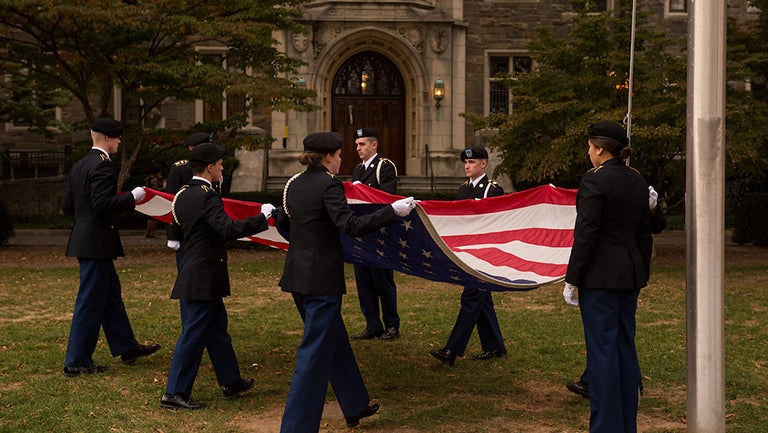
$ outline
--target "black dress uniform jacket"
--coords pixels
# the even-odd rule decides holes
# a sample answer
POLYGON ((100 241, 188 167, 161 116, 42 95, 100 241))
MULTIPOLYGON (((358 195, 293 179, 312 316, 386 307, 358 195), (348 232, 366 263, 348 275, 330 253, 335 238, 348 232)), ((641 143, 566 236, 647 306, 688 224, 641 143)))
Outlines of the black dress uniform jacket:
POLYGON ((173 209, 174 217, 182 231, 184 242, 184 255, 180 270, 171 295, 171 299, 204 300, 214 300, 230 295, 230 284, 227 265, 226 240, 236 239, 263 231, 268 228, 264 215, 251 216, 244 220, 232 220, 225 212, 222 200, 218 193, 204 181, 192 178, 188 187, 183 188, 175 197, 173 209))
MULTIPOLYGON (((185 159, 183 160, 175 161, 169 172, 166 182, 165 192, 175 195, 181 188, 183 186, 189 183, 193 176, 192 170, 189 165, 189 160, 185 159)), ((166 229, 167 239, 180 241, 182 238, 180 227, 172 223, 167 225, 166 229)))
POLYGON ((485 174, 477 183, 475 187, 473 187, 469 179, 464 182, 458 189, 456 198, 457 200, 466 199, 474 199, 499 196, 504 194, 503 188, 499 184, 494 181, 489 181, 485 174))
POLYGON ((71 231, 67 248, 66 256, 93 259, 113 259, 124 254, 118 230, 113 217, 115 212, 135 209, 134 197, 129 193, 117 195, 117 177, 109 157, 103 151, 93 148, 75 164, 69 174, 65 199, 63 209, 66 214, 74 215, 74 224, 71 231))
POLYGON ((277 218, 280 231, 289 232, 289 247, 282 276, 279 283, 283 291, 304 294, 346 294, 344 274, 343 254, 340 235, 342 231, 350 236, 361 236, 398 219, 391 206, 386 206, 368 215, 355 216, 347 202, 342 182, 321 165, 310 165, 306 170, 287 184, 284 194, 284 207, 277 218))
POLYGON ((391 194, 395 194, 397 187, 397 173, 395 165, 391 160, 376 155, 365 170, 363 163, 358 164, 353 170, 351 181, 359 181, 368 186, 387 192, 391 194))
POLYGON ((635 170, 626 166, 620 158, 613 158, 590 170, 582 177, 576 200, 578 214, 574 234, 574 243, 572 248, 565 281, 578 287, 597 289, 620 289, 637 290, 646 286, 649 277, 652 248, 652 239, 648 201, 648 185, 642 176, 635 170))

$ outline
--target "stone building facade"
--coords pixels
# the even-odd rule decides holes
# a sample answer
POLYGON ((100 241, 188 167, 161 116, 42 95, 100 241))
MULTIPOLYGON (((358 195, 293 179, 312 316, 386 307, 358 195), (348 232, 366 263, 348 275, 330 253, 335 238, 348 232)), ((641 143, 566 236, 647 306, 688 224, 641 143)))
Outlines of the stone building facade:
MULTIPOLYGON (((510 109, 512 96, 493 79, 497 72, 515 73, 529 70, 536 61, 525 51, 537 26, 551 26, 562 35, 567 35, 569 18, 574 14, 570 1, 557 0, 316 0, 305 5, 299 21, 306 30, 305 34, 284 33, 275 35, 288 55, 302 59, 307 64, 298 71, 297 82, 316 91, 317 97, 312 102, 321 109, 307 113, 253 113, 249 126, 242 133, 267 134, 275 138, 271 148, 256 152, 239 151, 240 167, 233 177, 232 191, 280 189, 288 177, 302 169, 297 160, 302 148, 302 138, 312 131, 333 130, 342 133, 348 143, 343 152, 342 175, 349 175, 358 160, 353 143, 354 129, 374 126, 381 134, 380 153, 396 162, 401 178, 401 189, 411 191, 427 188, 455 190, 457 179, 464 174, 457 154, 466 147, 484 140, 459 114, 463 112, 483 114, 510 109), (442 92, 436 99, 436 86, 442 92)), ((685 38, 687 29, 686 0, 642 0, 643 7, 653 13, 652 23, 672 36, 685 38)), ((204 101, 186 104, 170 101, 159 113, 162 127, 183 128, 203 120, 204 101)), ((34 137, 11 125, 5 125, 0 141, 5 149, 61 149, 72 137, 68 136, 49 141, 34 137)), ((744 0, 731 0, 728 13, 743 22, 755 21, 758 13, 744 0)), ((616 9, 620 0, 596 0, 597 9, 616 9)), ((214 55, 226 55, 219 48, 211 47, 214 55)), ((62 118, 74 115, 62 109, 62 118)))

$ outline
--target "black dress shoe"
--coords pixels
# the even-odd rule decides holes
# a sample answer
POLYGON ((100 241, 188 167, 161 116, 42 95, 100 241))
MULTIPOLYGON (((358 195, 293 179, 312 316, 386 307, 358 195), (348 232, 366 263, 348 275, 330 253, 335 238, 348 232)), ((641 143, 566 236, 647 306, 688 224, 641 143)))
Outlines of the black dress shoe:
POLYGON ((68 377, 73 377, 77 376, 81 374, 87 374, 100 373, 106 371, 110 367, 106 366, 93 365, 85 367, 64 367, 64 375, 68 377))
POLYGON ((382 340, 390 340, 399 338, 400 334, 398 328, 393 327, 389 327, 381 334, 379 338, 382 340))
POLYGON ((164 393, 160 400, 161 407, 169 409, 187 409, 192 410, 205 408, 206 404, 201 402, 195 401, 177 394, 170 394, 164 393))
POLYGON ((353 341, 354 340, 361 340, 372 339, 380 336, 383 333, 379 332, 373 331, 366 328, 366 329, 359 334, 352 336, 353 341))
POLYGON ((566 386, 568 390, 585 398, 589 399, 589 388, 588 384, 580 380, 575 382, 568 382, 566 386))
POLYGON ((457 355, 448 349, 439 349, 437 350, 433 350, 428 353, 432 356, 444 363, 454 367, 456 356, 457 355))
POLYGON ((150 355, 158 351, 162 347, 158 344, 154 343, 155 344, 147 345, 139 344, 127 353, 121 355, 121 359, 123 364, 130 365, 134 364, 137 359, 141 357, 145 357, 150 355))
POLYGON ((380 405, 377 401, 371 400, 366 408, 361 413, 356 416, 350 417, 345 417, 347 427, 356 427, 359 423, 362 418, 368 417, 373 415, 380 409, 380 405))
POLYGON ((240 378, 237 382, 224 387, 222 391, 224 396, 224 397, 231 398, 239 396, 240 394, 249 390, 254 387, 255 379, 251 378, 244 379, 240 378))
POLYGON ((491 351, 486 351, 480 354, 474 355, 473 354, 472 359, 477 360, 486 360, 497 357, 503 357, 507 355, 507 351, 505 350, 493 350, 491 351))

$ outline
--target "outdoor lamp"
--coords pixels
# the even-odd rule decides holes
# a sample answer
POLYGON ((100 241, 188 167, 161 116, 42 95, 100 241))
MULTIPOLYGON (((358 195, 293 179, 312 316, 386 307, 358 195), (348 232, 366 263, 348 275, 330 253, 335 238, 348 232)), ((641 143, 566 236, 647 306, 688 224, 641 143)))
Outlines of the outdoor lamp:
POLYGON ((438 77, 434 83, 434 87, 433 96, 436 102, 435 106, 438 111, 440 107, 440 101, 444 98, 445 94, 445 84, 442 79, 438 77))
POLYGON ((434 83, 433 96, 436 102, 435 104, 436 112, 436 120, 439 121, 440 119, 440 101, 444 98, 445 94, 445 83, 439 76, 434 83))

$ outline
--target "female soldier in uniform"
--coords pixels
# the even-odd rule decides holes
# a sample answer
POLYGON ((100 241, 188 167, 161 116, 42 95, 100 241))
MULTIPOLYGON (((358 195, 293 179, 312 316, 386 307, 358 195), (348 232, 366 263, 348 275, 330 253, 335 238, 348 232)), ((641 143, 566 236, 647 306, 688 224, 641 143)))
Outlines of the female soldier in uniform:
POLYGON ((586 343, 591 415, 590 433, 635 433, 638 402, 638 389, 641 379, 635 344, 635 315, 639 291, 648 281, 652 248, 648 185, 642 176, 623 162, 631 152, 625 131, 618 123, 603 121, 588 126, 588 154, 594 167, 582 177, 576 199, 577 216, 574 229, 574 241, 566 274, 564 295, 566 302, 576 304, 575 295, 577 290, 586 343))
POLYGON ((350 236, 360 236, 393 222, 400 216, 406 216, 415 205, 412 197, 399 200, 368 215, 355 216, 348 205, 342 183, 335 175, 340 170, 343 136, 332 132, 311 133, 303 140, 304 150, 299 161, 308 168, 288 181, 284 190, 283 207, 278 216, 278 229, 289 234, 289 247, 282 276, 279 283, 283 291, 291 293, 304 324, 304 333, 296 355, 296 364, 282 420, 281 433, 311 433, 319 430, 328 382, 332 385, 348 426, 353 427, 359 424, 360 419, 375 414, 380 403, 370 400, 353 353, 341 314, 342 295, 346 292, 340 231, 350 236))

